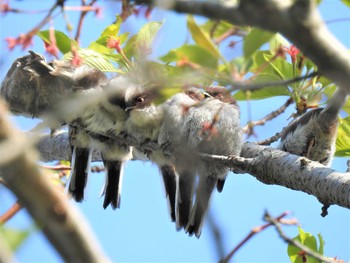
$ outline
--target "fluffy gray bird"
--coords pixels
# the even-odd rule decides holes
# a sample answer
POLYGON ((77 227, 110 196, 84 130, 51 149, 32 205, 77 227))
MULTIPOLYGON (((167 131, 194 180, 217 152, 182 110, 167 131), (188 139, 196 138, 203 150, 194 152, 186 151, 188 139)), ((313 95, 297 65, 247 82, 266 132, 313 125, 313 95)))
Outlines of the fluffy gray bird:
MULTIPOLYGON (((231 155, 239 155, 242 147, 242 133, 240 125, 240 115, 238 107, 233 103, 227 103, 215 98, 207 98, 190 109, 186 117, 184 126, 188 129, 188 143, 189 147, 197 152, 211 154, 228 156, 231 155)), ((196 190, 196 197, 194 205, 190 213, 190 218, 186 230, 190 235, 196 234, 197 239, 201 234, 202 226, 209 207, 211 196, 215 186, 219 180, 224 181, 230 169, 217 163, 213 163, 199 159, 197 162, 197 170, 199 177, 199 181, 196 190)))
POLYGON ((300 156, 304 156, 309 159, 320 163, 329 167, 334 155, 338 124, 339 124, 338 117, 341 110, 348 98, 347 94, 341 90, 337 90, 333 97, 325 108, 320 108, 309 111, 294 120, 284 129, 278 149, 300 156))
POLYGON ((71 92, 72 80, 63 76, 61 77, 53 76, 54 66, 52 63, 47 63, 45 58, 43 56, 30 50, 28 55, 16 59, 7 73, 5 78, 2 83, 0 92, 2 97, 7 103, 11 112, 15 114, 31 117, 38 117, 50 111, 54 106, 71 92))
MULTIPOLYGON (((238 109, 238 105, 237 102, 234 97, 230 95, 226 88, 219 86, 210 86, 206 88, 205 87, 205 91, 211 96, 225 103, 227 103, 236 106, 238 109)), ((218 192, 222 192, 225 182, 225 178, 218 178, 217 183, 217 188, 218 192)))
MULTIPOLYGON (((74 112, 70 113, 64 114, 63 118, 69 125, 69 134, 70 144, 72 148, 71 169, 70 179, 68 185, 68 191, 77 202, 82 202, 84 198, 84 192, 90 170, 90 166, 92 153, 92 140, 85 128, 86 128, 85 118, 84 114, 92 111, 91 108, 97 108, 92 106, 86 109, 82 108, 80 110, 78 105, 78 110, 71 110, 74 112)), ((73 82, 72 88, 74 97, 82 96, 91 93, 91 94, 103 84, 107 81, 105 76, 101 71, 83 64, 72 72, 65 72, 58 69, 53 73, 57 76, 69 75, 73 82)))
POLYGON ((171 189, 177 189, 171 193, 175 201, 172 208, 174 210, 175 208, 176 228, 179 230, 187 225, 192 205, 196 172, 196 154, 190 151, 193 150, 188 148, 187 141, 188 132, 184 123, 186 116, 192 107, 205 98, 202 92, 195 88, 190 88, 173 96, 163 104, 164 113, 164 117, 158 138, 158 143, 169 148, 174 148, 172 164, 174 163, 177 175, 176 180, 176 186, 173 185, 171 189))
MULTIPOLYGON (((89 138, 89 151, 85 151, 90 155, 93 147, 101 152, 102 159, 106 170, 106 180, 104 190, 102 194, 105 196, 103 206, 105 209, 110 203, 113 209, 120 208, 121 193, 123 174, 123 163, 131 158, 131 148, 127 145, 114 141, 111 137, 118 135, 125 130, 124 124, 128 114, 125 110, 124 95, 125 85, 127 85, 126 79, 122 77, 115 77, 108 81, 104 74, 100 71, 94 68, 87 66, 80 66, 73 74, 75 93, 83 93, 84 96, 92 97, 96 97, 96 100, 83 109, 79 114, 78 118, 72 122, 72 126, 75 124, 82 128, 89 138)), ((73 183, 71 183, 69 189, 77 201, 81 200, 77 194, 77 189, 72 188, 77 185, 76 180, 83 180, 85 184, 79 182, 78 186, 84 186, 86 183, 87 174, 85 173, 78 176, 72 177, 73 183)), ((78 193, 83 193, 84 189, 80 189, 78 193)))
MULTIPOLYGON (((155 89, 148 89, 136 83, 128 87, 125 94, 125 99, 126 107, 130 114, 126 122, 126 132, 131 135, 141 144, 142 144, 148 141, 157 141, 164 114, 164 105, 153 105, 157 95, 155 89)), ((147 153, 148 158, 152 161, 157 164, 162 175, 165 190, 168 203, 170 216, 172 221, 175 221, 175 205, 176 183, 176 173, 172 164, 172 163, 168 157, 164 155, 163 151, 155 151, 157 152, 147 153)), ((135 149, 137 155, 140 155, 141 150, 135 149)))

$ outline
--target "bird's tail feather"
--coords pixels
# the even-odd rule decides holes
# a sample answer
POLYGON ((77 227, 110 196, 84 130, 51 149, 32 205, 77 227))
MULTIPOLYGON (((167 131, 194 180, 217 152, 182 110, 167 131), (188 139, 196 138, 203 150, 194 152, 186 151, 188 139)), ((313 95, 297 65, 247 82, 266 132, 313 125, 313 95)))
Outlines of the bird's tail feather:
POLYGON ((88 148, 84 148, 74 147, 73 150, 72 158, 70 179, 68 183, 68 191, 77 202, 82 202, 84 198, 84 190, 86 186, 90 169, 91 158, 92 154, 92 150, 88 148))
POLYGON ((176 218, 175 206, 176 200, 176 183, 177 179, 176 178, 177 176, 175 170, 173 166, 165 165, 159 167, 162 175, 164 186, 168 203, 169 210, 170 216, 172 221, 175 222, 176 218))
POLYGON ((122 185, 123 175, 123 166, 124 162, 119 160, 103 160, 106 171, 106 180, 103 193, 101 194, 104 194, 104 198, 103 207, 105 210, 107 208, 110 203, 112 208, 114 211, 116 208, 120 208, 121 198, 122 185))
POLYGON ((195 179, 195 173, 192 171, 184 171, 179 173, 177 182, 176 203, 176 225, 177 231, 187 226, 189 220, 189 216, 192 205, 193 196, 195 179))
POLYGON ((200 176, 200 177, 196 193, 196 198, 194 206, 191 211, 190 219, 188 224, 186 228, 186 233, 187 231, 191 237, 194 233, 198 239, 201 234, 203 223, 209 208, 210 203, 210 199, 214 189, 217 182, 216 178, 209 176, 200 176))

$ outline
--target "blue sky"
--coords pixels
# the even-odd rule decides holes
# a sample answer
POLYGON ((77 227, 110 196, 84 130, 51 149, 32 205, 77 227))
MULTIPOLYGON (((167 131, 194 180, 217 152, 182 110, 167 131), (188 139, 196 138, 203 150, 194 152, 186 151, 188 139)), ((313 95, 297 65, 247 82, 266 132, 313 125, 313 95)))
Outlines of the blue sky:
MULTIPOLYGON (((86 202, 79 204, 71 203, 78 206, 89 221, 104 249, 113 261, 124 262, 212 262, 218 260, 210 228, 206 225, 200 238, 189 237, 183 232, 177 232, 167 213, 166 201, 157 167, 148 162, 134 161, 126 164, 121 209, 114 211, 110 209, 104 210, 99 194, 104 181, 104 174, 92 174, 88 185, 86 202)), ((278 186, 264 185, 249 175, 236 175, 231 172, 222 194, 215 193, 211 208, 211 215, 222 231, 225 249, 227 253, 246 236, 252 227, 263 224, 262 217, 265 210, 276 216, 287 210, 292 212, 292 216, 297 217, 303 229, 315 235, 321 233, 325 241, 325 255, 350 261, 350 211, 333 205, 329 210, 329 214, 325 219, 320 216, 321 204, 312 196, 278 186)), ((275 229, 271 228, 254 237, 236 255, 235 262, 288 262, 287 250, 286 244, 278 237, 275 229)), ((15 36, 30 29, 39 22, 43 15, 22 15, 8 14, 0 19, 0 32, 1 62, 0 79, 2 80, 14 59, 27 53, 17 48, 11 52, 7 50, 4 37, 15 36)), ((155 21, 166 20, 155 42, 153 58, 165 54, 168 50, 183 44, 187 37, 185 16, 163 11, 153 11, 151 19, 155 21)), ((62 261, 40 232, 30 236, 16 254, 19 262, 58 262, 62 261)), ((102 19, 89 14, 86 18, 82 36, 82 46, 86 46, 98 37, 103 28, 113 21, 114 15, 120 11, 119 3, 105 1, 99 4, 104 7, 102 19)), ((344 18, 350 19, 350 11, 337 0, 324 0, 320 7, 325 20, 344 18)), ((259 119, 285 102, 286 98, 280 97, 251 103, 252 119, 259 119)), ((277 119, 255 130, 260 140, 274 134, 284 126, 294 108, 290 108, 277 119)), ((344 45, 350 48, 350 21, 346 21, 327 24, 331 30, 344 45)), ((52 1, 11 1, 13 7, 32 10, 48 8, 52 1)), ((8 222, 8 226, 25 229, 31 227, 33 223, 24 210, 8 222)), ((138 18, 130 17, 126 23, 122 25, 122 32, 136 32, 147 21, 141 14, 138 18)), ((0 185, 0 213, 4 212, 16 199, 4 187, 0 185)), ((13 120, 20 129, 26 130, 35 125, 36 120, 14 117, 13 120)), ((336 158, 333 163, 332 168, 342 171, 346 170, 346 159, 336 158)), ((248 104, 240 103, 243 126, 248 120, 248 104)), ((44 54, 42 43, 37 37, 30 49, 44 54)), ((65 25, 60 16, 54 22, 55 29, 65 31, 65 25)), ((285 226, 284 231, 291 237, 297 235, 297 227, 285 226)), ((77 13, 69 12, 69 18, 74 27, 77 23, 77 13)), ((68 5, 78 5, 79 1, 68 1, 68 5)), ((233 50, 231 56, 236 56, 240 53, 233 50)))

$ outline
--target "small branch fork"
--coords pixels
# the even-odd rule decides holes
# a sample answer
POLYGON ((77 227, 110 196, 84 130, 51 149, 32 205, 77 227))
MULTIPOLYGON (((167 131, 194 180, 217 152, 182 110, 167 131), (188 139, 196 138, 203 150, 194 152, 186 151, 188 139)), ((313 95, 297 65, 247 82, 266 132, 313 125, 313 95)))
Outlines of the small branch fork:
POLYGON ((86 7, 92 7, 92 5, 98 0, 93 0, 88 4, 86 4, 86 0, 81 0, 81 3, 82 11, 81 11, 78 23, 77 31, 76 34, 75 39, 79 44, 79 41, 82 29, 83 24, 85 17, 90 10, 91 12, 91 9, 83 9, 86 7))
POLYGON ((267 224, 273 225, 276 229, 280 237, 286 242, 298 248, 305 254, 320 261, 321 262, 332 263, 336 262, 336 260, 324 256, 316 252, 304 245, 299 242, 288 237, 283 231, 281 227, 281 222, 275 218, 271 217, 269 213, 267 211, 264 216, 264 219, 268 222, 270 222, 267 224))
MULTIPOLYGON (((253 127, 258 126, 258 125, 261 126, 265 125, 268 121, 272 120, 277 117, 285 111, 287 107, 293 103, 293 99, 291 98, 289 98, 281 107, 274 111, 270 113, 261 119, 256 121, 250 121, 247 125, 242 128, 243 132, 247 134, 248 136, 248 137, 254 134, 253 127)), ((268 140, 271 141, 271 140, 272 139, 268 140)))
MULTIPOLYGON (((249 241, 252 237, 261 232, 267 228, 273 225, 275 225, 271 222, 266 223, 266 224, 253 228, 249 234, 235 247, 232 250, 227 256, 219 261, 221 263, 228 263, 239 249, 249 241)), ((274 219, 276 222, 288 225, 297 225, 298 221, 295 219, 285 220, 281 220, 289 214, 289 212, 285 212, 280 215, 274 219)))

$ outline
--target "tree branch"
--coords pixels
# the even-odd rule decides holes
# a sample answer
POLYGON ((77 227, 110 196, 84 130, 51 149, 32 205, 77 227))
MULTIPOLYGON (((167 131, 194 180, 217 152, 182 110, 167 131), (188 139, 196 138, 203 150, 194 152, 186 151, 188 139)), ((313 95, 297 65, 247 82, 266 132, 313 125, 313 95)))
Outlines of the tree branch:
MULTIPOLYGON (((335 204, 346 208, 350 208, 350 174, 346 173, 341 173, 326 167, 316 162, 272 148, 258 145, 255 143, 245 143, 241 153, 241 157, 233 157, 201 154, 203 158, 207 158, 212 161, 215 160, 226 166, 231 168, 237 173, 249 173, 260 181, 266 184, 273 184, 283 186, 291 189, 305 192, 314 196, 324 205, 330 205, 335 204)), ((49 135, 43 136, 38 148, 44 161, 51 161, 65 157, 62 159, 68 159, 70 150, 68 146, 68 139, 66 132, 62 132, 52 137, 49 135), (66 147, 55 147, 59 144, 67 145, 66 147)), ((150 142, 140 145, 130 136, 119 136, 112 139, 143 149, 151 151, 160 150, 159 145, 154 142, 150 142)), ((96 151, 93 156, 93 160, 97 161, 101 160, 100 154, 96 151)))
POLYGON ((70 205, 65 195, 41 172, 36 163, 37 154, 30 146, 22 147, 27 138, 23 134, 12 127, 7 119, 8 113, 2 102, 0 100, 0 155, 5 157, 7 152, 17 152, 18 154, 11 156, 14 158, 7 158, 7 162, 2 162, 0 169, 0 173, 7 186, 17 197, 23 207, 25 207, 35 220, 42 228, 46 236, 62 256, 66 262, 107 262, 109 261, 102 251, 88 224, 81 215, 74 207, 70 205), (12 142, 10 150, 3 148, 8 141, 12 142), (22 149, 21 153, 15 148, 22 149))

